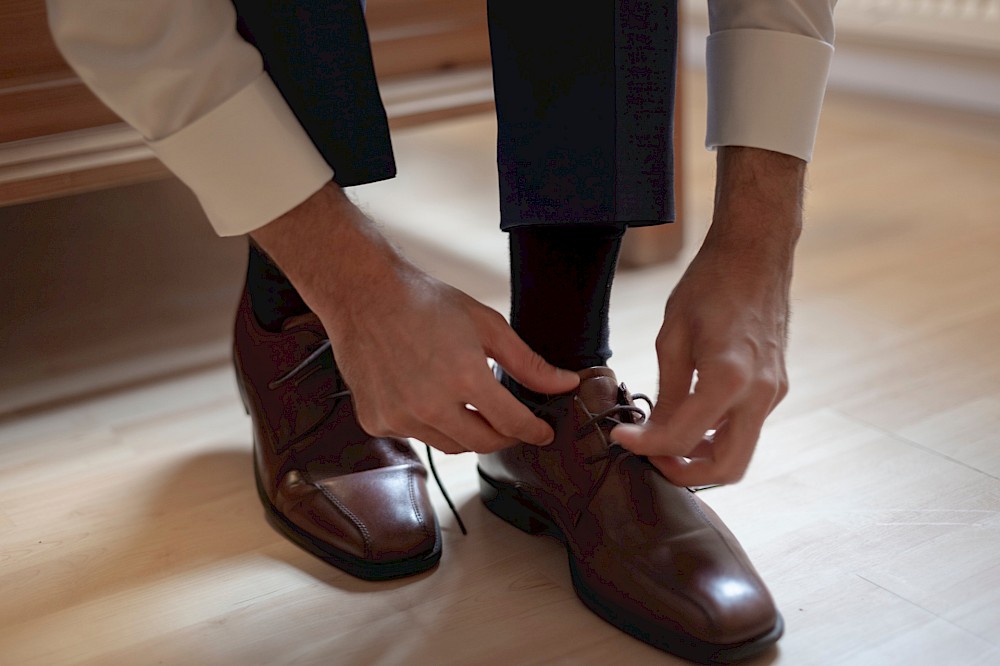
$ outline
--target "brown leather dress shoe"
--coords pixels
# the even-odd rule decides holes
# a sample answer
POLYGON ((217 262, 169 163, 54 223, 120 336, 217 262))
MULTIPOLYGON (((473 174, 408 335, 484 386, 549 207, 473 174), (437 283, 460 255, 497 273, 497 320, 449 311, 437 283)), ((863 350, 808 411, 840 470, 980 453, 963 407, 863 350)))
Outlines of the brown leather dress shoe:
POLYGON ((339 375, 325 331, 314 314, 289 320, 282 331, 274 334, 261 328, 252 312, 248 296, 245 292, 236 317, 234 355, 237 378, 254 430, 256 476, 258 491, 272 525, 308 552, 361 579, 378 580, 414 574, 432 568, 441 557, 441 534, 426 486, 427 473, 408 443, 400 439, 373 437, 364 432, 355 419, 350 394, 339 375))
POLYGON ((491 511, 527 533, 552 535, 565 542, 574 589, 589 608, 616 627, 660 649, 700 663, 727 663, 756 655, 778 640, 784 627, 770 595, 742 548, 715 513, 690 490, 672 485, 648 461, 609 441, 608 433, 617 421, 636 422, 643 414, 610 369, 601 367, 582 371, 580 387, 571 394, 548 397, 520 395, 556 432, 555 442, 545 448, 525 445, 478 457, 482 500, 491 511))

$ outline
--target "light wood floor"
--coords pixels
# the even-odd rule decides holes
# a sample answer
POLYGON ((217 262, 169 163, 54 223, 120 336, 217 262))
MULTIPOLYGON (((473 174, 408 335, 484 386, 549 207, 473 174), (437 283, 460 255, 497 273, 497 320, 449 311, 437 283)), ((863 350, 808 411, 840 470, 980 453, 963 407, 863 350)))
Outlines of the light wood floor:
MULTIPOLYGON (((7 277, 23 291, 4 310, 18 315, 4 330, 0 361, 6 368, 0 394, 9 408, 0 429, 0 664, 580 664, 677 662, 609 627, 586 610, 572 594, 563 553, 555 542, 522 534, 491 516, 477 501, 473 456, 438 459, 471 533, 463 538, 440 500, 446 553, 436 572, 381 585, 359 582, 294 548, 266 525, 253 488, 248 425, 221 357, 229 311, 239 285, 239 245, 220 243, 209 257, 177 240, 181 235, 206 236, 197 219, 155 242, 122 228, 107 233, 60 283, 52 271, 7 277), (161 248, 203 280, 207 296, 186 311, 178 304, 191 285, 134 256, 161 248), (198 313, 189 325, 205 334, 171 337, 174 312, 198 313), (158 380, 135 380, 145 358, 158 380), (74 288, 89 289, 86 308, 73 298, 74 288), (95 321, 115 345, 93 339, 95 321), (120 275, 121 265, 135 265, 132 283, 120 275), (118 391, 108 377, 133 379, 118 391)), ((739 486, 709 490, 703 495, 734 529, 769 584, 788 623, 780 648, 757 663, 802 664, 1000 664, 1000 126, 995 120, 830 94, 811 177, 807 229, 799 252, 790 361, 792 393, 768 424, 750 473, 739 486)), ((404 176, 358 193, 420 262, 502 310, 507 298, 504 237, 496 232, 491 118, 477 117, 399 133, 397 147, 404 176)), ((663 301, 684 266, 677 264, 620 275, 613 304, 615 367, 631 388, 655 393, 656 371, 652 346, 663 301)), ((695 249, 709 211, 713 159, 701 150, 703 100, 696 74, 688 78, 688 254, 695 249)), ((8 254, 15 231, 29 248, 27 223, 5 229, 8 254)), ((65 203, 20 218, 81 210, 65 203)), ((57 219, 44 228, 53 236, 71 219, 57 219)), ((11 257, 19 271, 30 271, 30 259, 11 257)), ((55 246, 71 257, 74 243, 55 246)), ((144 199, 142 188, 121 195, 144 199)))

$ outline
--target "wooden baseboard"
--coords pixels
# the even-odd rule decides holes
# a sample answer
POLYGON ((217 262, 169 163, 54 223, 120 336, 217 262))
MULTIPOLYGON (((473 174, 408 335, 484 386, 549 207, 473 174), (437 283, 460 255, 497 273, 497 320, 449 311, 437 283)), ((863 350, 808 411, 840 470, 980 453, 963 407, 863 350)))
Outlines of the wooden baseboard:
MULTIPOLYGON (((137 132, 122 122, 0 144, 0 206, 42 200, 53 197, 148 181, 169 176, 168 170, 158 161, 137 132)), ((491 109, 493 104, 492 81, 489 67, 480 67, 415 77, 397 77, 382 84, 382 93, 391 127, 401 127, 491 109)))

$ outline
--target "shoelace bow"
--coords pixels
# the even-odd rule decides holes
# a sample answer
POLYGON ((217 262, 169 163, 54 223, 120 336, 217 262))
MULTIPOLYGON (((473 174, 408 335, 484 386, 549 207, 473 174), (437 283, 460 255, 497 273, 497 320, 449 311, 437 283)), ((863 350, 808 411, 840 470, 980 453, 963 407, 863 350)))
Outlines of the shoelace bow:
MULTIPOLYGON (((268 388, 273 390, 292 380, 296 385, 315 372, 321 367, 317 362, 331 347, 330 340, 326 340, 293 368, 285 374, 269 383, 268 388)), ((437 471, 431 452, 432 448, 425 444, 427 451, 429 466, 436 484, 455 518, 463 535, 467 535, 467 530, 437 471)), ((351 396, 353 392, 348 388, 339 391, 319 396, 319 400, 329 400, 331 407, 340 399, 351 396)))

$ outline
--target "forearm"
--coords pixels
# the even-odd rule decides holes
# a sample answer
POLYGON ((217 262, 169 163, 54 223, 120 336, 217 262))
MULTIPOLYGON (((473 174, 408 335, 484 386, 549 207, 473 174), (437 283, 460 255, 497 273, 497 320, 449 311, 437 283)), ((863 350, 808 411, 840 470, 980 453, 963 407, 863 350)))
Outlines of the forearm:
POLYGON ((719 149, 717 157, 717 175, 713 221, 705 244, 720 245, 733 245, 745 250, 765 251, 776 260, 790 261, 792 252, 801 232, 802 224, 802 203, 806 165, 804 161, 793 156, 762 149, 738 146, 724 146, 719 149))
MULTIPOLYGON (((250 232, 251 238, 273 258, 295 285, 301 296, 315 311, 327 314, 349 315, 352 309, 367 298, 377 297, 379 286, 405 273, 410 266, 365 214, 352 203, 336 183, 330 182, 300 205, 266 225, 250 232), (370 294, 360 299, 359 294, 370 294)), ((324 322, 331 325, 346 318, 339 315, 324 322)))

